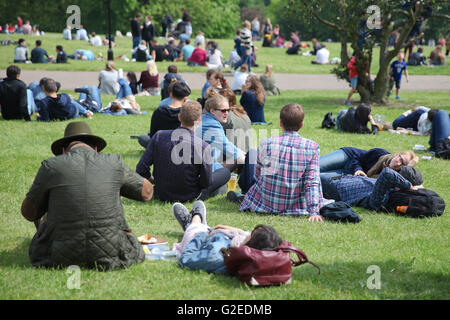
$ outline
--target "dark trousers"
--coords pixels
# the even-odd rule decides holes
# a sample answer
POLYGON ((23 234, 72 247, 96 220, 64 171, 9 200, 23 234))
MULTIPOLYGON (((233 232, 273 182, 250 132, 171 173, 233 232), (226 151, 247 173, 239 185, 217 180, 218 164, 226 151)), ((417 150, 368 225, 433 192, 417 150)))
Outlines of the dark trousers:
POLYGON ((224 185, 230 180, 231 174, 230 170, 226 168, 222 168, 218 169, 212 173, 212 183, 209 187, 202 190, 200 196, 199 195, 199 200, 205 201, 211 196, 216 194, 216 191, 224 185))

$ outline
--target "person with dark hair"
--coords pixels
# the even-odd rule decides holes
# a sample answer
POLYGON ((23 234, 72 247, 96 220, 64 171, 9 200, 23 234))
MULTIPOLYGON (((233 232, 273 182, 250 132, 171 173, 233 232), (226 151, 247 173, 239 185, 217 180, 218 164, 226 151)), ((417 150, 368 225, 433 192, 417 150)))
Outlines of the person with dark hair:
POLYGON ((394 130, 406 129, 414 131, 421 135, 429 135, 431 132, 431 128, 434 116, 439 109, 430 109, 423 106, 419 106, 419 107, 406 111, 399 116, 392 122, 392 126, 394 130))
POLYGON ((147 15, 146 17, 145 15, 145 21, 142 27, 142 40, 145 40, 146 42, 149 46, 150 48, 150 41, 154 39, 155 33, 154 27, 152 23, 152 16, 147 15))
POLYGON ((104 139, 93 134, 88 123, 75 121, 68 124, 65 129, 64 137, 53 142, 51 148, 55 157, 44 160, 22 204, 21 211, 24 218, 35 224, 37 231, 30 244, 29 253, 31 264, 36 267, 55 267, 77 265, 83 268, 91 268, 99 270, 126 268, 133 264, 143 262, 145 255, 140 244, 126 222, 121 201, 122 196, 134 200, 146 202, 152 198, 153 188, 150 182, 132 171, 118 155, 99 153, 108 145, 104 139))
POLYGON ((164 37, 167 38, 167 36, 170 30, 170 27, 173 21, 173 16, 171 13, 167 13, 163 18, 161 22, 162 33, 160 34, 164 37))
POLYGON ((165 75, 162 83, 161 94, 161 100, 163 100, 169 97, 168 87, 172 82, 177 81, 185 82, 182 78, 180 74, 178 74, 178 70, 176 66, 177 65, 169 65, 168 69, 168 73, 165 75))
POLYGON ((364 176, 352 175, 345 175, 332 178, 321 178, 323 192, 325 199, 332 199, 336 201, 342 201, 352 206, 357 206, 372 210, 376 210, 380 208, 388 202, 390 193, 395 190, 417 190, 422 188, 423 178, 420 172, 417 168, 409 166, 403 166, 398 172, 390 168, 384 168, 376 179, 364 176))
POLYGON ((27 89, 25 83, 19 79, 21 71, 19 67, 11 64, 6 71, 7 77, 0 81, 0 108, 3 120, 23 119, 26 121, 31 121, 30 115, 33 110, 29 110, 29 103, 34 102, 31 91, 30 90, 31 96, 27 93, 27 89))
POLYGON ((134 50, 137 47, 141 41, 141 28, 140 23, 141 17, 142 17, 140 13, 137 13, 134 18, 130 21, 132 37, 132 45, 134 50))
POLYGON ((219 71, 221 71, 223 67, 223 56, 221 51, 219 50, 217 42, 213 41, 210 41, 209 46, 209 52, 207 53, 208 63, 207 62, 208 69, 213 69, 219 71))
POLYGON ((146 148, 152 137, 160 130, 174 130, 180 126, 180 121, 178 116, 184 103, 186 102, 188 97, 191 93, 191 91, 187 84, 183 81, 175 81, 170 84, 170 97, 172 101, 170 105, 160 105, 152 114, 149 134, 143 134, 139 136, 138 141, 140 145, 146 148))
POLYGON ((132 71, 128 71, 126 77, 127 75, 127 79, 132 92, 134 95, 138 94, 138 82, 136 74, 132 71))
POLYGON ((182 106, 178 114, 178 118, 181 124, 179 128, 168 130, 159 130, 151 139, 148 144, 145 152, 140 159, 136 167, 136 172, 147 179, 154 180, 155 188, 154 197, 162 201, 175 202, 185 202, 198 199, 199 197, 206 198, 202 190, 207 188, 211 185, 213 180, 211 162, 208 156, 210 153, 208 144, 196 136, 194 132, 201 122, 202 107, 197 101, 187 101, 182 106), (150 170, 153 165, 153 178, 150 170))
POLYGON ((426 57, 423 53, 423 48, 421 47, 419 47, 417 51, 413 53, 412 54, 410 58, 408 60, 407 65, 412 66, 421 66, 425 64, 426 64, 426 57))
POLYGON ((52 79, 46 78, 43 85, 43 90, 47 97, 41 100, 37 104, 39 112, 37 120, 47 122, 55 120, 64 120, 73 119, 79 116, 80 114, 86 117, 92 117, 93 113, 91 111, 87 111, 84 107, 79 104, 74 104, 69 96, 65 93, 57 94, 58 89, 56 82, 52 79))
POLYGON ((322 221, 319 211, 323 202, 319 165, 320 149, 318 143, 302 137, 297 132, 303 127, 304 113, 303 108, 298 104, 291 103, 284 106, 280 113, 280 125, 283 131, 281 136, 268 138, 262 141, 258 150, 253 180, 244 185, 239 180, 242 192, 245 196, 240 206, 240 210, 249 210, 253 212, 270 213, 285 215, 309 215, 309 221, 322 221))
POLYGON ((283 242, 274 228, 266 225, 257 225, 250 233, 237 228, 224 225, 218 225, 213 228, 208 227, 206 216, 206 206, 201 200, 194 203, 191 213, 182 203, 175 203, 172 208, 173 214, 182 227, 184 234, 182 241, 175 244, 175 249, 179 258, 179 265, 182 267, 197 270, 206 270, 204 271, 220 274, 228 274, 229 272, 224 262, 222 250, 232 247, 247 246, 254 249, 270 251, 275 250, 283 242))
POLYGON ((18 45, 15 49, 14 59, 14 63, 26 63, 26 62, 28 59, 29 51, 26 45, 26 41, 23 39, 19 39, 18 41, 18 45))
POLYGON ((36 47, 31 51, 31 62, 34 63, 47 63, 51 61, 53 57, 54 56, 49 56, 47 52, 42 48, 41 47, 42 43, 41 40, 36 40, 35 45, 36 43, 36 47), (46 56, 47 58, 47 59, 45 58, 46 56))
POLYGON ((371 114, 371 107, 365 103, 361 103, 357 108, 353 107, 343 110, 339 112, 336 118, 336 123, 338 130, 346 132, 355 133, 378 134, 379 128, 376 124, 371 114), (366 126, 369 121, 372 126, 372 131, 366 126))
POLYGON ((67 56, 63 49, 64 48, 60 45, 57 45, 56 48, 57 55, 56 59, 56 63, 67 63, 67 56))
POLYGON ((190 39, 186 39, 185 42, 185 44, 181 49, 180 57, 179 57, 178 61, 185 61, 185 62, 190 58, 192 54, 195 49, 190 43, 191 43, 190 39))

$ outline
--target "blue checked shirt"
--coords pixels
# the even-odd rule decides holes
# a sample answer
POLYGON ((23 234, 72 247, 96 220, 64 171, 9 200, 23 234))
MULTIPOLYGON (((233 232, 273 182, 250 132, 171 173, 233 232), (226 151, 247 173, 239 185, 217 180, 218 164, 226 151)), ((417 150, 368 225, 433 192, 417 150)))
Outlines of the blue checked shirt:
POLYGON ((316 142, 303 138, 296 132, 286 132, 281 136, 273 137, 263 140, 258 150, 258 156, 255 171, 256 182, 248 191, 241 205, 240 210, 250 209, 251 211, 293 215, 318 215, 323 199, 320 178, 319 160, 320 152, 319 146, 316 142))

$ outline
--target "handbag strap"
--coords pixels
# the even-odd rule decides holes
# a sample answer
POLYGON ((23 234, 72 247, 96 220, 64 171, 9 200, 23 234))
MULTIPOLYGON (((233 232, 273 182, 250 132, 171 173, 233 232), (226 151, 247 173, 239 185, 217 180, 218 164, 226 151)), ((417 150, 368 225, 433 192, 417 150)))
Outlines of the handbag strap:
POLYGON ((299 260, 297 261, 291 258, 290 257, 291 262, 294 267, 301 265, 305 263, 308 263, 312 265, 317 269, 318 269, 318 273, 320 274, 320 267, 313 262, 308 259, 305 253, 301 250, 292 245, 291 243, 287 241, 283 241, 281 245, 278 248, 278 250, 282 250, 284 252, 292 252, 296 254, 299 260))

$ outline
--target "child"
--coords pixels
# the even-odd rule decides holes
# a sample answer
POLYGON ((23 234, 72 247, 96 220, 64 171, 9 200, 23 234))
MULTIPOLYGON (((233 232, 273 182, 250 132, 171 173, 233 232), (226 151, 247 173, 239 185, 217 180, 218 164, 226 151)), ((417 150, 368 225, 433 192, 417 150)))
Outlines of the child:
POLYGON ((345 101, 345 105, 348 106, 353 106, 351 105, 350 100, 357 88, 358 78, 358 73, 356 63, 356 55, 353 55, 347 66, 348 70, 349 70, 349 74, 351 89, 346 100, 345 101))
POLYGON ((222 225, 218 225, 213 228, 208 227, 206 220, 206 208, 203 202, 199 200, 194 203, 191 213, 185 206, 180 203, 175 203, 172 208, 174 215, 184 230, 184 235, 181 243, 174 244, 179 259, 180 266, 195 270, 197 269, 204 270, 208 272, 220 273, 224 274, 228 273, 221 251, 222 248, 237 247, 245 245, 249 247, 261 250, 274 250, 280 245, 282 241, 275 230, 271 227, 263 225, 258 225, 250 233, 237 228, 222 225))
POLYGON ((390 90, 388 94, 388 98, 389 97, 392 91, 393 85, 395 81, 396 89, 396 100, 400 100, 399 92, 400 90, 401 85, 401 81, 403 70, 405 71, 406 81, 409 82, 408 72, 407 69, 407 65, 404 60, 404 54, 400 52, 399 52, 397 56, 398 60, 395 61, 390 65, 388 73, 391 74, 390 83, 390 90))

